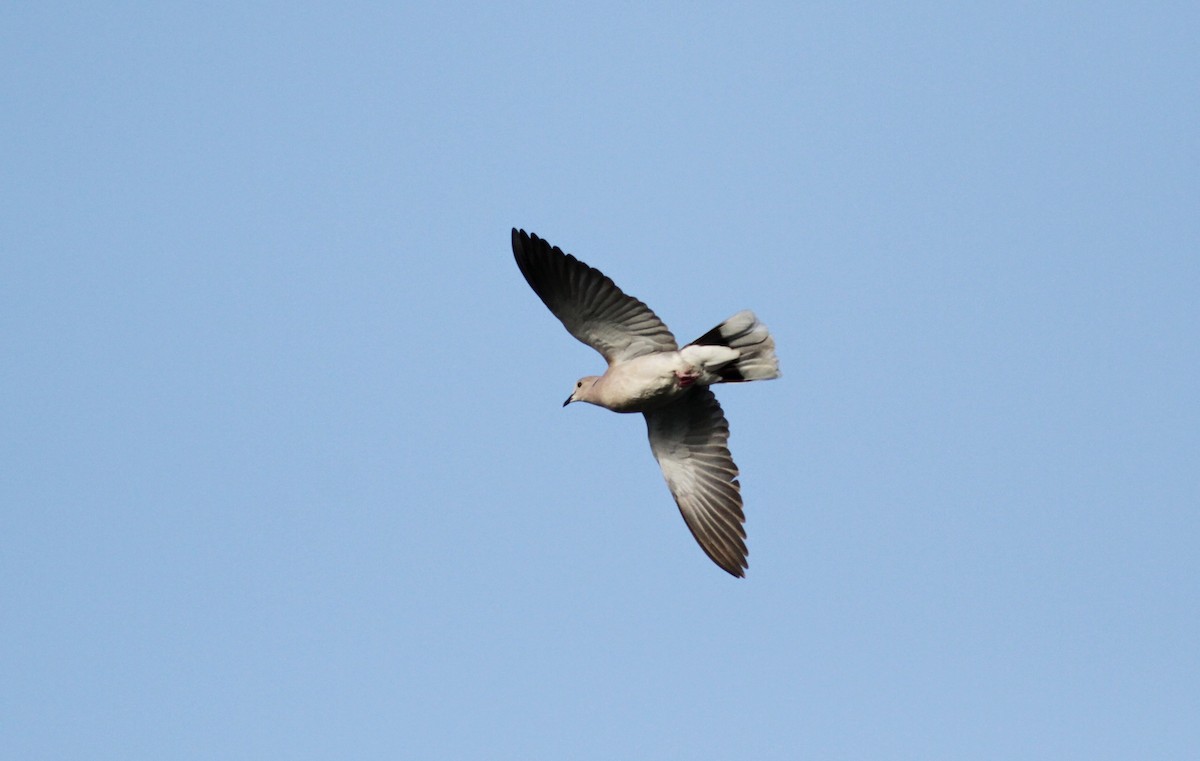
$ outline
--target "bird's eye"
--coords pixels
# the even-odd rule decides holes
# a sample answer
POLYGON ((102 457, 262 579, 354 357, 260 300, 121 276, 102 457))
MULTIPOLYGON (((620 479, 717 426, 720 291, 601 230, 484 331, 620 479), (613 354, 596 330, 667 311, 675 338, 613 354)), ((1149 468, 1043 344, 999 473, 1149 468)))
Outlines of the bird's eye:
POLYGON ((578 381, 577 384, 577 388, 580 388, 582 385, 582 381, 578 381))

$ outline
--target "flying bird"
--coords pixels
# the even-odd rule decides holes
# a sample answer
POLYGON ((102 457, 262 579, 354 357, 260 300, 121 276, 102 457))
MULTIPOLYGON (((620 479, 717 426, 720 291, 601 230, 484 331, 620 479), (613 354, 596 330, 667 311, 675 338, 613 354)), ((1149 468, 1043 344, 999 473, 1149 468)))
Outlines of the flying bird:
POLYGON ((511 240, 516 263, 532 289, 575 338, 597 350, 609 364, 604 375, 579 378, 564 405, 583 401, 621 413, 641 412, 646 420, 651 448, 689 530, 711 560, 734 577, 742 577, 748 567, 743 507, 737 468, 728 449, 729 425, 709 385, 778 378, 780 374, 772 336, 751 310, 739 312, 681 349, 669 329, 644 303, 622 292, 609 277, 535 235, 514 228, 511 240))

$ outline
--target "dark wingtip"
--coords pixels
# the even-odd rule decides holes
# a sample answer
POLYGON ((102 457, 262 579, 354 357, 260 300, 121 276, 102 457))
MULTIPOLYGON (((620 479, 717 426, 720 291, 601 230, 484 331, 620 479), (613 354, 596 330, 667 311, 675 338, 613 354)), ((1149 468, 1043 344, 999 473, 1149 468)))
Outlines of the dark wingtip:
POLYGON ((525 249, 531 245, 542 241, 536 234, 527 232, 523 229, 513 227, 511 236, 514 253, 519 249, 525 249))
POLYGON ((748 569, 748 560, 744 555, 742 558, 738 559, 737 564, 731 564, 727 567, 722 565, 722 568, 736 578, 744 578, 748 569))
POLYGON ((748 567, 748 552, 740 553, 723 553, 719 556, 696 537, 701 548, 712 562, 723 571, 736 578, 744 578, 748 567))
POLYGON ((514 256, 524 269, 524 261, 530 260, 534 257, 551 250, 551 246, 543 239, 539 238, 536 234, 514 227, 512 231, 512 248, 514 256))

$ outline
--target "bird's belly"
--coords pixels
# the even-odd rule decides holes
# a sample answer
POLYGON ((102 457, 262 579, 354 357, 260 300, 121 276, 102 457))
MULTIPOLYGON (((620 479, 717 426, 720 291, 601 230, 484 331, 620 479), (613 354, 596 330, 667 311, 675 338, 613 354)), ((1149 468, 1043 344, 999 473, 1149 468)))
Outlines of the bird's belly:
POLYGON ((667 376, 657 379, 652 383, 643 385, 638 388, 611 400, 612 403, 604 405, 615 412, 643 412, 655 409, 678 399, 687 390, 680 387, 673 373, 667 376))
POLYGON ((675 355, 655 355, 632 367, 606 389, 603 406, 618 412, 643 412, 657 408, 674 401, 685 393, 689 386, 686 363, 681 362, 679 356, 675 355))

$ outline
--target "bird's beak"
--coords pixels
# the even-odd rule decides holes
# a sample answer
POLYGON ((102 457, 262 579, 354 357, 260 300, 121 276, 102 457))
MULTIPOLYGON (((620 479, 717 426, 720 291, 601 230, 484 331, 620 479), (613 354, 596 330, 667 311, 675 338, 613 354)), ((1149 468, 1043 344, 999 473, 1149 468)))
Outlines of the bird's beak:
POLYGON ((573 393, 571 396, 567 398, 567 400, 563 403, 562 407, 564 407, 564 408, 573 401, 573 393))

